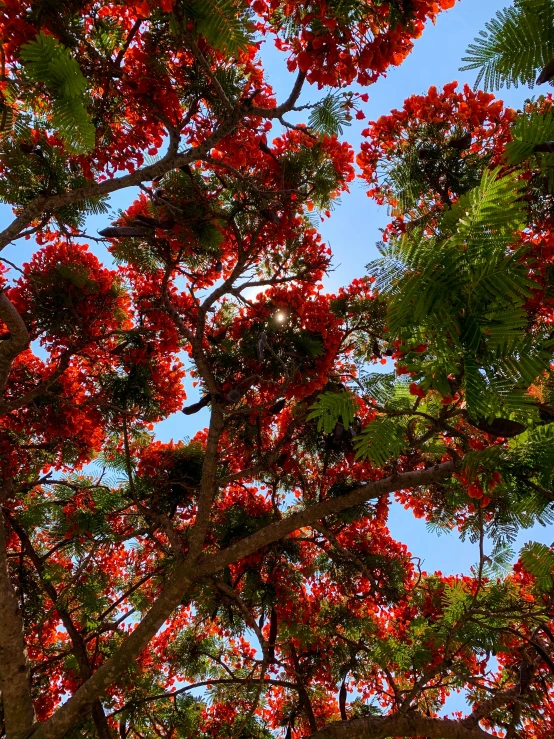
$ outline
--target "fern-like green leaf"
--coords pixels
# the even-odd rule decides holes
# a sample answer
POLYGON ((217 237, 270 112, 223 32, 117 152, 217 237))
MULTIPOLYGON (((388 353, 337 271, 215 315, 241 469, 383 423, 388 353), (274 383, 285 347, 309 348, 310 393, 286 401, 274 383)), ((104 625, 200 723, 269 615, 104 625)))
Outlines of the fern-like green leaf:
POLYGON ((194 0, 187 4, 187 10, 196 24, 196 29, 199 35, 206 39, 210 46, 227 54, 233 56, 245 49, 252 43, 251 30, 252 30, 244 4, 239 0, 194 0))
POLYGON ((526 113, 519 115, 512 127, 512 132, 513 140, 506 146, 506 157, 509 164, 518 164, 533 154, 535 145, 554 140, 554 116, 552 112, 542 113, 535 111, 531 113, 526 113))
POLYGON ((480 184, 468 194, 468 209, 460 216, 455 234, 451 238, 452 245, 467 245, 467 249, 472 249, 477 257, 480 253, 488 261, 491 249, 502 251, 506 245, 512 241, 514 232, 524 227, 526 222, 525 208, 521 196, 526 183, 517 177, 519 173, 515 172, 500 177, 500 168, 484 171, 480 184))
POLYGON ((342 135, 343 131, 343 126, 350 126, 348 111, 344 104, 345 103, 344 94, 340 93, 331 93, 327 95, 315 105, 310 114, 308 123, 309 127, 319 134, 334 135, 342 135))
POLYGON ((463 61, 468 63, 460 70, 478 69, 478 73, 475 84, 476 88, 482 85, 485 90, 497 90, 504 86, 509 87, 521 84, 533 87, 538 71, 554 57, 554 0, 516 0, 513 6, 498 11, 495 18, 486 23, 486 27, 468 48, 463 61))
POLYGON ((536 579, 537 587, 542 591, 549 591, 554 583, 553 575, 554 571, 554 552, 552 548, 538 542, 529 542, 523 548, 520 554, 520 558, 523 565, 536 579))
POLYGON ((506 453, 504 449, 500 446, 493 446, 480 450, 471 450, 464 455, 462 466, 466 476, 469 480, 473 480, 477 474, 481 466, 488 470, 494 471, 497 467, 499 463, 506 453))
POLYGON ((466 355, 464 359, 464 379, 465 397, 467 410, 470 416, 475 419, 489 416, 489 405, 487 401, 487 385, 485 377, 473 357, 466 355))
POLYGON ((456 582, 452 584, 445 586, 443 598, 443 621, 449 626, 454 625, 464 614, 471 601, 471 596, 462 582, 456 582))
POLYGON ((355 407, 355 401, 352 395, 347 392, 328 392, 321 393, 315 403, 311 407, 306 420, 318 420, 317 428, 318 432, 331 433, 339 421, 343 424, 344 428, 347 429, 354 419, 355 407))
POLYGON ((83 153, 92 149, 95 142, 95 128, 86 109, 86 100, 87 80, 83 75, 76 60, 72 58, 68 49, 52 36, 47 35, 41 31, 34 40, 23 45, 21 49, 21 57, 26 75, 31 81, 44 84, 52 98, 52 112, 51 125, 59 132, 67 147, 73 153, 83 153))
POLYGON ((359 436, 355 438, 354 443, 356 450, 355 459, 366 459, 378 466, 383 466, 392 458, 398 456, 406 445, 402 427, 385 417, 379 417, 368 424, 359 436))

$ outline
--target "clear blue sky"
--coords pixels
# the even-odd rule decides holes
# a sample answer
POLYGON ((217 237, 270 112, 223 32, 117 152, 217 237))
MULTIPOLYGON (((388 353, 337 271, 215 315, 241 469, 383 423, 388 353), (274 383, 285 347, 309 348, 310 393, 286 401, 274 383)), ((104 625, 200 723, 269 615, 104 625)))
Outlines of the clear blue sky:
MULTIPOLYGON (((390 69, 388 76, 367 89, 371 98, 363 109, 370 121, 401 106, 406 97, 425 92, 431 84, 440 87, 453 80, 473 84, 475 74, 458 72, 466 47, 496 12, 508 3, 503 0, 461 0, 454 8, 441 14, 435 26, 429 24, 420 39, 416 40, 414 50, 400 67, 390 69)), ((376 254, 375 244, 380 238, 379 228, 384 226, 388 220, 386 210, 368 200, 361 181, 352 183, 351 193, 342 197, 341 203, 321 228, 322 233, 333 249, 336 269, 327 280, 328 288, 334 289, 365 273, 364 267, 376 254)), ((445 573, 466 572, 477 559, 476 547, 459 541, 456 535, 438 537, 427 532, 425 523, 415 518, 396 504, 391 510, 390 527, 392 534, 407 545, 412 553, 423 558, 427 571, 440 570, 445 573)), ((281 100, 288 94, 292 79, 285 66, 285 55, 278 53, 268 40, 261 50, 269 79, 281 100)), ((179 413, 159 424, 156 433, 161 440, 180 439, 192 435, 207 422, 207 412, 188 418, 179 413)), ((6 249, 2 255, 18 264, 28 259, 33 250, 33 242, 19 242, 6 249)), ((530 93, 526 88, 503 90, 498 96, 517 109, 530 93)), ((530 539, 540 540, 548 544, 554 539, 554 532, 538 527, 521 534, 518 545, 530 539)), ((357 149, 361 140, 360 133, 368 122, 354 120, 350 128, 345 129, 345 138, 357 149)), ((134 191, 128 190, 116 194, 111 201, 114 210, 127 207, 132 201, 134 191)), ((87 228, 91 234, 109 223, 109 217, 90 218, 87 228)), ((309 87, 300 102, 314 102, 324 93, 309 87)), ((0 216, 6 223, 9 217, 9 209, 2 205, 0 216)), ((193 401, 198 396, 188 384, 189 400, 193 401)), ((100 257, 103 250, 96 245, 91 246, 100 257)))

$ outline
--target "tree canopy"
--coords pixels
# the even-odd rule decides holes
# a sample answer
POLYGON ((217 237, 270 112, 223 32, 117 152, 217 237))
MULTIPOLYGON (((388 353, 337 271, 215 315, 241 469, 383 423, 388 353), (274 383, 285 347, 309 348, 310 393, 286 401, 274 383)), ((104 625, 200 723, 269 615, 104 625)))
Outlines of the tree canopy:
POLYGON ((516 556, 511 547, 520 529, 554 522, 554 103, 550 93, 527 100, 519 112, 505 107, 490 90, 554 78, 554 0, 515 0, 468 49, 467 61, 486 90, 452 84, 407 98, 402 109, 367 124, 359 152, 338 137, 367 100, 366 88, 407 56, 425 25, 456 0, 156 0, 114 1, 1 0, 0 196, 15 216, 0 234, 0 247, 31 237, 37 245, 28 263, 0 260, 0 644, 1 736, 7 739, 354 739, 429 738, 440 739, 546 739, 554 734, 554 548, 531 541, 516 556), (333 256, 317 229, 336 201, 361 176, 370 198, 390 209, 379 258, 351 283, 330 294, 322 284, 333 256), (390 535, 386 518, 393 499, 437 529, 453 530, 475 544, 479 558, 470 573, 449 576, 425 572, 418 557, 390 535), (210 424, 192 438, 163 443, 156 438, 156 423, 175 413, 193 414, 207 408, 210 424), (265 38, 284 54, 291 77, 288 98, 277 99, 267 81, 258 49, 265 38), (140 190, 131 207, 110 218, 109 194, 134 186, 140 190), (467 694, 468 712, 444 716, 445 701, 454 690, 467 694), (89 214, 105 214, 105 227, 94 237, 85 226, 89 214), (186 372, 202 392, 198 402, 185 399, 186 372), (300 94, 310 84, 319 103, 300 105, 300 94))

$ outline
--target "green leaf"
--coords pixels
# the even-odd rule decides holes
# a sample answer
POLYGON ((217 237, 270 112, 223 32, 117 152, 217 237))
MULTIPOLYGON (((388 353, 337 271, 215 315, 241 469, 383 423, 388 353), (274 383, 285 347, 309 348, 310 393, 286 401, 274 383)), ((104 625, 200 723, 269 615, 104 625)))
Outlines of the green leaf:
POLYGON ((504 448, 500 446, 492 446, 481 450, 471 450, 464 455, 462 464, 462 468, 466 476, 469 480, 473 480, 477 474, 481 466, 488 470, 494 471, 506 453, 504 448))
POLYGON ((362 431, 360 435, 353 440, 356 450, 355 459, 366 459, 379 466, 385 465, 390 459, 399 455, 406 445, 402 427, 394 423, 386 417, 378 417, 367 425, 362 431))
POLYGON ((321 394, 316 401, 310 408, 310 412, 307 417, 307 421, 317 419, 318 422, 317 427, 318 432, 332 433, 336 425, 340 421, 347 430, 354 419, 356 406, 354 397, 348 392, 330 392, 328 391, 321 394))
POLYGON ((252 27, 248 20, 248 16, 244 4, 239 0, 195 0, 188 3, 186 9, 196 24, 196 29, 199 35, 206 39, 210 46, 227 54, 233 56, 237 55, 241 50, 245 50, 253 41, 251 34, 252 27))
POLYGON ((485 24, 486 29, 469 46, 463 61, 468 62, 461 70, 479 69, 474 88, 482 86, 484 90, 497 90, 504 86, 509 87, 513 86, 517 87, 521 84, 533 87, 539 70, 554 57, 554 3, 550 0, 516 0, 514 6, 498 11, 495 18, 485 24))
POLYGON ((333 135, 342 135, 343 131, 343 126, 350 126, 349 117, 349 112, 345 105, 345 98, 344 93, 330 93, 315 105, 310 114, 308 126, 316 132, 320 134, 333 135))
POLYGON ((21 49, 21 58, 27 78, 34 82, 44 84, 52 98, 52 126, 61 136, 69 151, 73 153, 83 153, 91 150, 95 143, 95 128, 86 109, 86 92, 88 84, 80 69, 76 60, 71 56, 70 51, 57 40, 41 31, 34 40, 23 45, 21 49))
POLYGON ((484 375, 475 361, 470 355, 466 355, 464 359, 464 382, 466 406, 469 416, 475 419, 489 416, 489 405, 487 401, 487 383, 484 375))
POLYGON ((538 542, 529 542, 523 548, 520 554, 520 558, 523 565, 536 579, 537 586, 541 591, 545 592, 550 590, 554 583, 553 575, 554 569, 554 552, 552 548, 538 542))
POLYGON ((468 602, 471 600, 471 596, 467 591, 463 583, 457 582, 450 585, 446 585, 444 590, 443 601, 444 608, 443 613, 443 620, 447 625, 452 626, 464 616, 468 602))

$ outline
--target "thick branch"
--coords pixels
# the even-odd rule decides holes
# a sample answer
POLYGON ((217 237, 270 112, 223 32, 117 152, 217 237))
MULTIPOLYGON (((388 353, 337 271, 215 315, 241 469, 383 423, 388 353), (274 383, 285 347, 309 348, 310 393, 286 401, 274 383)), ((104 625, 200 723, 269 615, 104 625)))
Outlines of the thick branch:
POLYGON ((388 737, 426 737, 430 739, 492 739, 492 735, 484 731, 479 726, 467 727, 463 721, 457 721, 445 718, 431 718, 411 712, 407 714, 396 714, 384 717, 370 717, 329 724, 325 727, 312 735, 310 739, 384 739, 388 737))
POLYGON ((282 104, 274 108, 252 107, 251 112, 252 115, 266 118, 279 119, 286 113, 294 109, 294 107, 300 96, 306 76, 304 72, 299 72, 289 98, 282 104))
POLYGON ((299 529, 315 524, 328 516, 336 514, 392 492, 436 483, 442 480, 450 478, 456 467, 452 460, 427 469, 412 471, 391 476, 362 486, 343 496, 329 499, 304 509, 271 524, 214 555, 204 555, 199 561, 195 570, 199 576, 214 573, 228 565, 251 554, 299 529))
POLYGON ((217 486, 216 479, 219 442, 224 424, 224 415, 222 405, 213 402, 202 473, 202 479, 195 523, 190 536, 189 551, 189 557, 193 560, 200 555, 204 542, 209 523, 212 505, 217 486))
POLYGON ((12 364, 16 357, 29 346, 30 338, 27 329, 21 317, 13 305, 4 292, 0 292, 0 318, 6 325, 10 333, 10 338, 0 343, 0 392, 4 389, 10 373, 12 364))
POLYGON ((138 185, 146 181, 151 181, 178 167, 194 162, 206 155, 220 140, 233 131, 240 120, 244 115, 244 111, 236 110, 234 115, 224 119, 211 136, 196 147, 191 148, 180 154, 170 153, 157 162, 137 170, 130 174, 124 176, 90 184, 83 187, 54 195, 38 197, 25 208, 0 235, 0 250, 13 240, 20 237, 21 232, 26 226, 46 212, 53 212, 62 207, 88 199, 101 197, 125 188, 138 185))
MULTIPOLYGON (((59 598, 55 587, 45 576, 44 561, 35 550, 29 537, 23 527, 10 515, 9 520, 12 527, 19 537, 29 558, 34 566, 44 591, 51 599, 70 638, 72 645, 72 651, 77 661, 81 678, 84 682, 91 677, 92 672, 87 652, 86 643, 82 634, 75 625, 68 610, 59 598)), ((93 720, 99 739, 110 739, 112 735, 100 700, 96 700, 91 707, 93 720)))
MULTIPOLYGON (((176 567, 163 590, 151 609, 134 631, 129 635, 114 655, 102 665, 86 683, 46 722, 36 727, 30 736, 34 739, 57 739, 76 725, 88 711, 93 703, 128 667, 147 646, 151 639, 176 607, 181 603, 192 582, 208 574, 214 574, 228 565, 286 536, 296 530, 308 526, 328 516, 397 490, 431 484, 450 477, 455 468, 454 462, 450 461, 425 470, 418 470, 392 476, 363 486, 342 497, 330 499, 275 522, 261 530, 219 553, 203 555, 195 564, 193 573, 182 566, 176 567)), ((475 729, 473 734, 444 735, 444 739, 488 739, 489 735, 475 729)), ((439 733, 429 733, 426 728, 422 733, 437 738, 439 733)))
POLYGON ((27 735, 35 719, 30 689, 30 674, 23 632, 23 623, 19 610, 19 605, 10 580, 6 548, 6 538, 3 518, 0 513, 0 623, 0 686, 2 694, 6 739, 21 739, 27 735))

